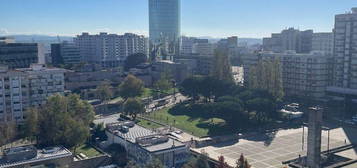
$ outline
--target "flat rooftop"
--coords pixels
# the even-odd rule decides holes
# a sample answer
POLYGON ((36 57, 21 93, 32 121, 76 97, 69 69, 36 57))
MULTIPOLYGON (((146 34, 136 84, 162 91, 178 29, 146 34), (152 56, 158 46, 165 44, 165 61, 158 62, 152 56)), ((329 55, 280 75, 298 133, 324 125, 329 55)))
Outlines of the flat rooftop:
MULTIPOLYGON (((154 143, 150 145, 143 145, 137 142, 137 138, 138 139, 145 137, 165 136, 166 135, 161 135, 153 130, 150 130, 135 124, 133 127, 129 128, 128 132, 124 132, 119 130, 120 129, 112 129, 108 128, 107 130, 111 133, 131 143, 140 145, 143 148, 150 152, 155 152, 172 149, 173 148, 185 147, 185 144, 182 143, 170 137, 168 137, 167 141, 165 141, 158 143, 154 143)), ((111 123, 113 124, 117 124, 121 122, 116 122, 118 123, 111 123)))
MULTIPOLYGON (((224 156, 229 165, 234 166, 236 161, 242 153, 247 158, 249 163, 255 168, 276 168, 283 167, 282 162, 297 158, 300 154, 302 156, 306 155, 307 143, 307 136, 308 130, 305 128, 304 137, 304 145, 302 145, 302 128, 294 129, 281 130, 265 134, 260 134, 240 139, 238 142, 227 142, 201 148, 190 149, 201 154, 201 151, 206 151, 211 159, 217 160, 219 156, 224 156)), ((353 144, 357 143, 357 134, 355 134, 356 129, 350 128, 346 129, 338 128, 330 130, 330 149, 331 149, 343 146, 347 144, 353 144)), ((327 142, 328 132, 323 130, 321 139, 322 141, 321 146, 322 151, 327 151, 327 142)), ((356 151, 351 150, 351 151, 342 152, 337 154, 353 159, 357 159, 356 151)))
POLYGON ((3 159, 1 155, 0 159, 0 168, 8 168, 21 165, 34 163, 48 160, 52 160, 61 158, 68 157, 72 156, 72 153, 67 149, 63 147, 54 147, 52 152, 44 152, 44 150, 42 149, 38 149, 37 152, 37 156, 34 158, 26 160, 15 162, 7 163, 6 160, 3 159))

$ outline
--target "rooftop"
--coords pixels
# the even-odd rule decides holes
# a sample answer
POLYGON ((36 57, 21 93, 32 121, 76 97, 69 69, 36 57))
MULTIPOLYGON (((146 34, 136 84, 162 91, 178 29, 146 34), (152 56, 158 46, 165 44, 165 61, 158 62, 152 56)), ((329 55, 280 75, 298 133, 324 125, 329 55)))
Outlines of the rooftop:
POLYGON ((150 152, 155 152, 169 149, 174 148, 183 147, 186 145, 176 140, 171 138, 166 135, 160 134, 152 130, 150 130, 135 124, 132 127, 128 126, 122 122, 118 122, 116 123, 107 124, 107 130, 113 134, 120 137, 125 140, 139 145, 146 150, 150 152), (123 126, 128 129, 124 130, 121 128, 123 126))
MULTIPOLYGON (((49 147, 51 148, 39 149, 37 151, 37 156, 33 158, 15 162, 10 162, 6 161, 4 157, 0 157, 0 168, 8 168, 26 164, 30 164, 32 163, 55 159, 72 156, 72 153, 67 149, 63 147, 49 147)), ((32 147, 15 147, 17 148, 13 148, 7 149, 9 155, 12 154, 16 154, 18 151, 19 153, 33 149, 37 150, 35 149, 37 148, 32 147)))

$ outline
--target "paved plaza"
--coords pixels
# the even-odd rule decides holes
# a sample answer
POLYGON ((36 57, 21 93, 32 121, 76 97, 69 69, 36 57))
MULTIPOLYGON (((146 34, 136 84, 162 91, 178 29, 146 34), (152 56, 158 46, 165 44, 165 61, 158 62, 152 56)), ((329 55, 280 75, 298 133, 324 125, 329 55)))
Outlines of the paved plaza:
MULTIPOLYGON (((239 142, 232 144, 218 144, 214 146, 210 146, 197 149, 193 149, 199 152, 205 151, 204 152, 208 153, 209 157, 216 160, 219 156, 223 155, 229 165, 234 166, 237 160, 242 153, 246 157, 251 165, 255 168, 283 168, 282 162, 296 158, 300 155, 302 156, 306 155, 307 133, 305 128, 304 141, 304 147, 302 147, 302 129, 291 129, 289 130, 284 130, 273 133, 265 134, 244 139, 239 140, 239 142)), ((343 146, 350 143, 348 137, 344 134, 343 129, 338 128, 330 131, 330 149, 338 147, 343 146)), ((327 131, 323 131, 322 136, 322 151, 327 150, 327 131)))

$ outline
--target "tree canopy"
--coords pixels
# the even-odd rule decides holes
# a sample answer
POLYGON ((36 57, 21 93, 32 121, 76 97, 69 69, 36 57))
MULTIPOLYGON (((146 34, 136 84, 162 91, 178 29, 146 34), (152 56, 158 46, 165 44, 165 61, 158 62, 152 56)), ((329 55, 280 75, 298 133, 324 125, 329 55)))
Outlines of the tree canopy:
POLYGON ((147 61, 147 56, 145 54, 141 53, 137 53, 130 55, 126 58, 124 68, 127 72, 130 68, 133 68, 138 65, 142 63, 148 62, 147 61))
POLYGON ((251 168, 251 166, 248 162, 248 161, 244 156, 242 153, 240 157, 236 162, 236 167, 234 168, 251 168))
POLYGON ((122 98, 127 99, 131 97, 136 97, 142 95, 142 94, 144 90, 144 86, 143 82, 139 79, 132 75, 128 75, 124 80, 119 86, 119 93, 122 98))
POLYGON ((277 100, 281 100, 283 98, 284 94, 282 80, 282 74, 281 69, 280 62, 277 58, 273 60, 260 60, 256 66, 252 66, 249 70, 248 83, 249 88, 266 90, 274 96, 277 100))
POLYGON ((36 132, 35 134, 38 138, 38 143, 43 146, 63 145, 69 148, 77 146, 85 142, 89 135, 89 124, 93 121, 94 117, 94 111, 92 106, 87 102, 80 99, 78 95, 73 94, 66 96, 58 95, 58 94, 48 98, 48 101, 41 107, 32 110, 31 109, 29 115, 33 117, 28 117, 25 122, 29 128, 25 134, 32 135, 36 132), (36 115, 38 115, 38 118, 36 122, 36 115))
POLYGON ((233 81, 233 79, 232 70, 228 55, 227 50, 220 49, 216 49, 215 52, 213 64, 213 68, 211 72, 211 75, 215 78, 221 80, 229 81, 233 81))
POLYGON ((138 99, 132 98, 128 98, 124 104, 124 110, 123 110, 126 115, 130 115, 135 121, 137 115, 145 112, 145 107, 138 99))
POLYGON ((169 74, 165 73, 162 73, 159 80, 154 83, 154 88, 160 91, 161 92, 166 92, 170 89, 172 88, 172 83, 170 79, 171 79, 169 74))
POLYGON ((97 98, 98 98, 102 101, 106 101, 113 97, 113 93, 110 88, 111 88, 110 84, 107 82, 102 82, 98 87, 97 85, 96 92, 95 91, 97 98))

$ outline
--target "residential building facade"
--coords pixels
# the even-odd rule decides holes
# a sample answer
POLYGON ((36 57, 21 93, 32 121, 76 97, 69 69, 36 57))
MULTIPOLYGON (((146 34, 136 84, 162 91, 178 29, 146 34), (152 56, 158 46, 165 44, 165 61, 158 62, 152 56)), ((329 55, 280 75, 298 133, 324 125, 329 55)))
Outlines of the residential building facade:
POLYGON ((45 103, 48 97, 57 93, 61 94, 64 93, 64 74, 65 70, 56 68, 47 68, 43 65, 38 64, 34 64, 29 68, 23 68, 14 70, 10 70, 6 67, 1 67, 0 76, 0 122, 7 122, 11 121, 20 122, 24 119, 24 113, 28 107, 41 105, 45 103))
POLYGON ((344 14, 340 14, 335 16, 334 39, 334 52, 333 56, 334 60, 333 75, 332 86, 328 90, 337 94, 353 96, 356 101, 357 99, 357 45, 357 35, 356 37, 357 29, 357 8, 353 8, 351 12, 344 14))
POLYGON ((331 32, 324 32, 322 33, 315 33, 313 34, 312 45, 312 51, 319 51, 324 53, 327 55, 331 55, 333 54, 334 38, 334 34, 331 32))
POLYGON ((129 33, 122 35, 102 33, 95 35, 91 35, 87 33, 82 33, 82 35, 78 35, 74 40, 74 42, 79 49, 80 55, 83 62, 94 63, 98 63, 104 66, 113 67, 117 66, 123 63, 129 55, 133 54, 138 53, 148 54, 148 40, 143 36, 138 35, 129 33))
POLYGON ((243 58, 244 76, 244 82, 249 85, 248 81, 249 77, 250 68, 257 65, 259 61, 270 60, 278 59, 280 63, 282 79, 284 92, 286 96, 300 97, 307 97, 311 98, 315 100, 319 100, 323 101, 325 97, 325 90, 329 84, 330 76, 329 77, 331 62, 332 58, 327 56, 324 54, 319 52, 302 54, 296 53, 292 51, 281 53, 264 52, 252 54, 248 54, 243 58))
POLYGON ((312 44, 313 32, 314 31, 310 30, 301 31, 293 28, 288 28, 290 29, 284 29, 281 33, 277 33, 273 34, 270 38, 264 38, 263 41, 263 49, 266 51, 280 52, 289 51, 294 51, 297 53, 309 53, 312 49, 312 44))

